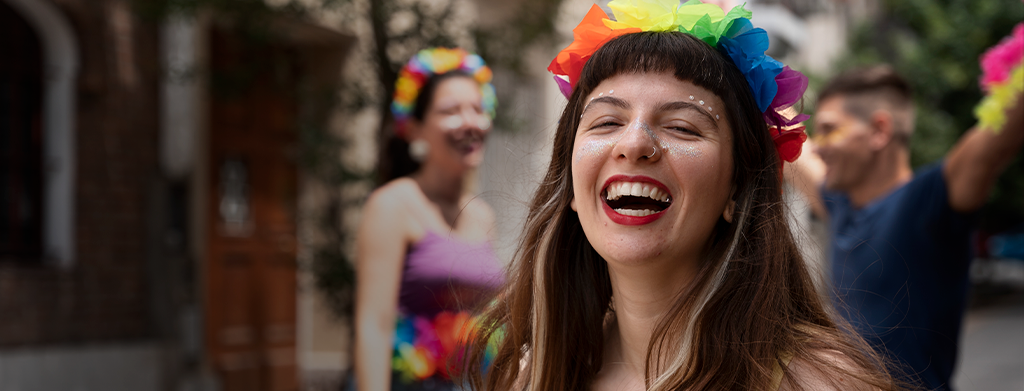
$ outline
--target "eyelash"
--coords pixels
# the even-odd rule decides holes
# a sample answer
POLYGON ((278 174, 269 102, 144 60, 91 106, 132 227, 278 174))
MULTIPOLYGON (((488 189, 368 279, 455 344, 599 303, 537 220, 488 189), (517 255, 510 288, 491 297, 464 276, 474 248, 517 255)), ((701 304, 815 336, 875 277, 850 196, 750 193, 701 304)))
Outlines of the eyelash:
MULTIPOLYGON (((700 136, 702 134, 700 132, 689 128, 684 126, 675 126, 667 128, 670 129, 689 134, 696 136, 700 136)), ((622 124, 616 121, 605 121, 591 127, 591 129, 597 129, 609 126, 622 126, 622 124)))
POLYGON ((682 132, 687 133, 698 136, 701 134, 697 131, 683 126, 675 126, 673 127, 669 127, 669 129, 677 130, 682 132))
POLYGON ((591 129, 595 129, 608 126, 621 126, 621 124, 617 122, 613 121, 606 121, 592 127, 591 129))

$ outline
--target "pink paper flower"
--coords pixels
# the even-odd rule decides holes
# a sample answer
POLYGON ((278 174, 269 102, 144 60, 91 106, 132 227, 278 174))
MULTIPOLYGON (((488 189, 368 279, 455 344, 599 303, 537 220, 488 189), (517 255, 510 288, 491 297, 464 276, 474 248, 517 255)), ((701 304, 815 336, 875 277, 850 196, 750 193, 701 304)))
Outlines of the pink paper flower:
POLYGON ((993 84, 1001 83, 1007 80, 1013 68, 1021 63, 1024 56, 1024 22, 1016 25, 1011 35, 1005 38, 997 45, 989 49, 982 55, 980 63, 982 70, 982 75, 980 81, 981 88, 987 92, 993 84))

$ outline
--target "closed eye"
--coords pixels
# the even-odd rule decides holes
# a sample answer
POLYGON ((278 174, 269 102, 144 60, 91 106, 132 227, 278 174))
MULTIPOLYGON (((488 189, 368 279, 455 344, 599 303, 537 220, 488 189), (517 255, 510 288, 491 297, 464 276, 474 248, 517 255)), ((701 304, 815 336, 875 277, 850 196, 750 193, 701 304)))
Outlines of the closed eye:
POLYGON ((687 127, 677 126, 672 126, 667 128, 678 132, 694 135, 697 136, 701 136, 700 132, 687 127))
POLYGON ((591 129, 594 129, 606 127, 620 126, 622 125, 618 122, 614 121, 607 121, 600 123, 597 125, 591 127, 591 129))

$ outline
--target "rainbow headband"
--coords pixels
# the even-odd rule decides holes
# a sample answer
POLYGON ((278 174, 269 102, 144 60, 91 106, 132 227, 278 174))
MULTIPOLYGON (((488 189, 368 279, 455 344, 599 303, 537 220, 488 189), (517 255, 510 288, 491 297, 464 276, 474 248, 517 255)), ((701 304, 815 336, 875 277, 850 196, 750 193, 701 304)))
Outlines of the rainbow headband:
POLYGON ((978 128, 995 132, 999 132, 1006 123, 1006 110, 1015 102, 1015 96, 1019 96, 1024 89, 1024 22, 1015 26, 1011 35, 1005 38, 997 45, 989 49, 981 56, 980 63, 983 73, 980 80, 981 89, 988 93, 975 109, 975 115, 979 119, 978 128))
POLYGON ((481 85, 482 105, 485 112, 493 118, 497 102, 494 87, 490 82, 492 78, 492 72, 479 55, 473 54, 459 48, 445 48, 440 47, 424 49, 415 54, 400 71, 396 81, 391 110, 396 123, 395 132, 400 137, 405 137, 406 127, 410 118, 420 91, 424 85, 431 77, 453 71, 461 71, 472 77, 481 85))
POLYGON ((753 14, 741 5, 733 8, 727 14, 718 6, 691 0, 680 6, 678 0, 613 0, 608 5, 616 16, 614 21, 597 5, 593 5, 583 20, 573 31, 574 41, 557 55, 547 69, 554 74, 562 94, 568 98, 579 79, 581 71, 588 60, 600 47, 612 39, 627 34, 648 31, 679 31, 695 36, 718 50, 732 60, 748 82, 756 102, 772 132, 776 147, 782 161, 794 162, 799 156, 806 137, 803 126, 796 126, 810 117, 791 108, 801 99, 809 82, 805 75, 786 66, 764 53, 770 47, 766 30, 753 27, 749 19, 753 14))

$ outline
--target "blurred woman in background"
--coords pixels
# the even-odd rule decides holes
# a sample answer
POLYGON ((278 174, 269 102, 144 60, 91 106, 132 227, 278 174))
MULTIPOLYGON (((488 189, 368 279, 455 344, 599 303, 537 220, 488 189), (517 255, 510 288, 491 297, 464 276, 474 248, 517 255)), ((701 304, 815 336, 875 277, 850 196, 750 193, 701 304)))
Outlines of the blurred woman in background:
POLYGON ((490 246, 494 215, 489 206, 467 193, 467 175, 483 161, 484 140, 489 132, 496 102, 489 69, 480 57, 460 49, 434 48, 420 51, 400 70, 392 105, 398 141, 391 143, 389 161, 382 164, 390 173, 389 181, 371 194, 363 210, 357 238, 357 256, 355 382, 359 390, 445 390, 453 388, 447 363, 457 344, 458 334, 473 322, 467 310, 479 306, 501 282, 499 264, 490 246))

